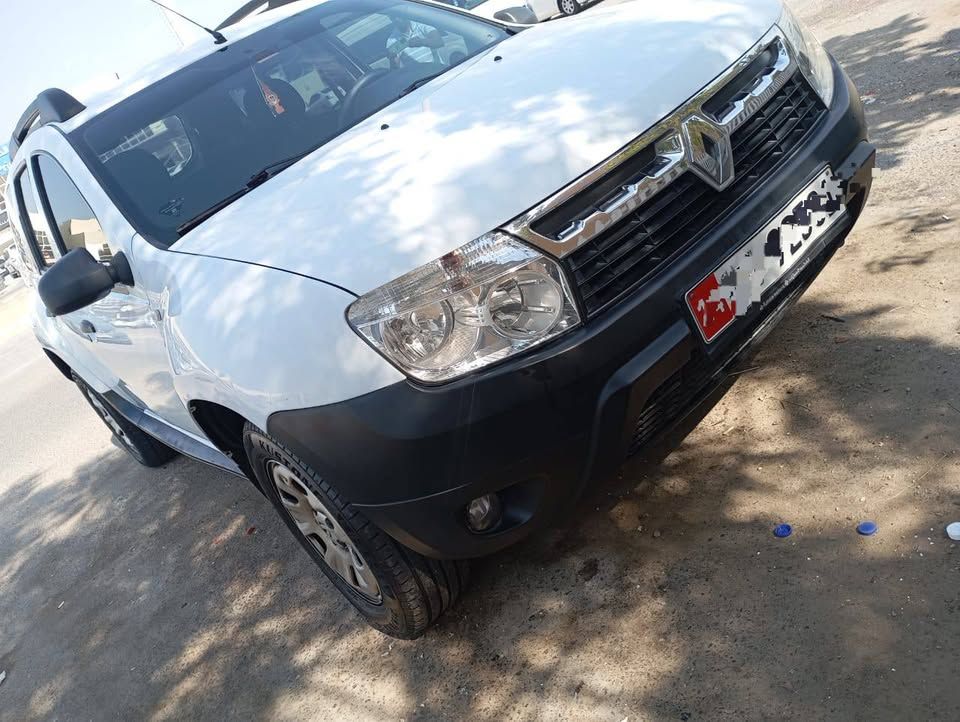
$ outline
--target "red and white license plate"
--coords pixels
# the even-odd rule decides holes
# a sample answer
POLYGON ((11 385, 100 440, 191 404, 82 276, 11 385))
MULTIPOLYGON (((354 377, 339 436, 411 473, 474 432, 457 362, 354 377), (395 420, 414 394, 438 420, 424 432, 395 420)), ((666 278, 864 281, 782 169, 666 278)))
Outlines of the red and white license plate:
POLYGON ((764 227, 686 294, 686 302, 705 341, 710 342, 748 312, 751 306, 762 303, 764 296, 816 245, 816 241, 844 214, 843 188, 828 167, 815 180, 764 227))

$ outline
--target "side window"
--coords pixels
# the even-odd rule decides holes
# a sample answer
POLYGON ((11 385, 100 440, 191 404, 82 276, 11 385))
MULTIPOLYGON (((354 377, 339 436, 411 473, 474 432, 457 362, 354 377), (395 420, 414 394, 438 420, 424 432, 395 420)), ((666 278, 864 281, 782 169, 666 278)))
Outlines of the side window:
POLYGON ((22 204, 26 225, 24 232, 34 242, 42 269, 50 265, 57 259, 53 247, 53 240, 45 230, 46 225, 41 215, 29 169, 24 169, 17 177, 14 182, 15 194, 22 204))
POLYGON ((97 260, 108 261, 113 254, 100 224, 92 210, 69 177, 59 164, 49 156, 41 155, 37 157, 39 179, 49 205, 51 228, 55 228, 67 252, 75 248, 86 248, 97 260))

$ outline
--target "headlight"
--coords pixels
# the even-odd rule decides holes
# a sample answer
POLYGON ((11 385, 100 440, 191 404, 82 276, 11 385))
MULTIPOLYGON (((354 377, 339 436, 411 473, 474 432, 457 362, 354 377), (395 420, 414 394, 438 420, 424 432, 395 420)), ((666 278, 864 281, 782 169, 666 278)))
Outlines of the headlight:
POLYGON ((408 375, 426 382, 444 382, 504 359, 553 338, 578 324, 580 319, 562 271, 555 261, 497 231, 483 236, 360 297, 347 309, 347 318, 352 327, 378 351, 408 375))
POLYGON ((808 28, 795 17, 788 7, 784 6, 783 14, 777 24, 798 56, 797 60, 801 71, 827 106, 831 104, 834 88, 834 76, 829 56, 825 49, 808 28))

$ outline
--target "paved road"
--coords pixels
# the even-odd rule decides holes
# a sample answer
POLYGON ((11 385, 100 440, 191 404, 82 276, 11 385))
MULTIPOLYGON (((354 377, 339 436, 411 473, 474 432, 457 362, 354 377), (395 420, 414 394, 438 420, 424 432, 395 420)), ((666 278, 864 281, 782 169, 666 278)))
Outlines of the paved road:
POLYGON ((251 486, 183 459, 158 470, 141 469, 116 448, 72 387, 38 354, 26 328, 13 320, 26 295, 12 292, 0 299, 0 633, 0 720, 121 718, 602 719, 960 719, 955 641, 960 637, 960 550, 943 537, 943 525, 960 517, 960 233, 958 92, 960 88, 960 1, 816 1, 803 11, 871 100, 868 110, 883 167, 866 218, 840 254, 723 400, 674 451, 625 466, 618 477, 591 489, 571 524, 476 565, 473 588, 450 614, 418 643, 393 642, 364 627, 318 573, 251 486), (858 539, 852 528, 861 517, 879 521, 879 536, 858 539), (768 530, 783 519, 797 528, 791 540, 775 541, 768 530))

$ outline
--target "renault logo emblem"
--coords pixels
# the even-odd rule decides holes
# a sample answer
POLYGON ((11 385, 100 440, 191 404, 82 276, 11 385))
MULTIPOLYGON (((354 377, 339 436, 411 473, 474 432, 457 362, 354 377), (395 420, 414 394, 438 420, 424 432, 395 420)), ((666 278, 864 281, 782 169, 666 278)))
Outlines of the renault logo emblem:
POLYGON ((503 228, 509 232, 557 257, 563 258, 633 214, 652 198, 686 174, 692 174, 717 191, 723 191, 733 184, 735 172, 732 136, 777 94, 800 67, 794 55, 795 51, 775 25, 752 49, 690 99, 608 158, 544 201, 516 217, 503 228), (612 188, 604 187, 599 198, 592 197, 587 189, 598 187, 620 167, 625 167, 622 184, 612 188), (744 88, 741 75, 763 56, 764 69, 744 88), (555 212, 558 223, 552 230, 542 220, 555 212), (731 93, 713 102, 721 90, 730 87, 731 93), (579 196, 585 200, 566 208, 568 203, 579 196), (626 168, 628 161, 637 164, 626 168))
POLYGON ((734 166, 731 142, 728 134, 718 126, 698 115, 694 115, 685 119, 682 124, 685 143, 687 161, 691 169, 712 186, 719 190, 726 188, 734 179, 734 166))

